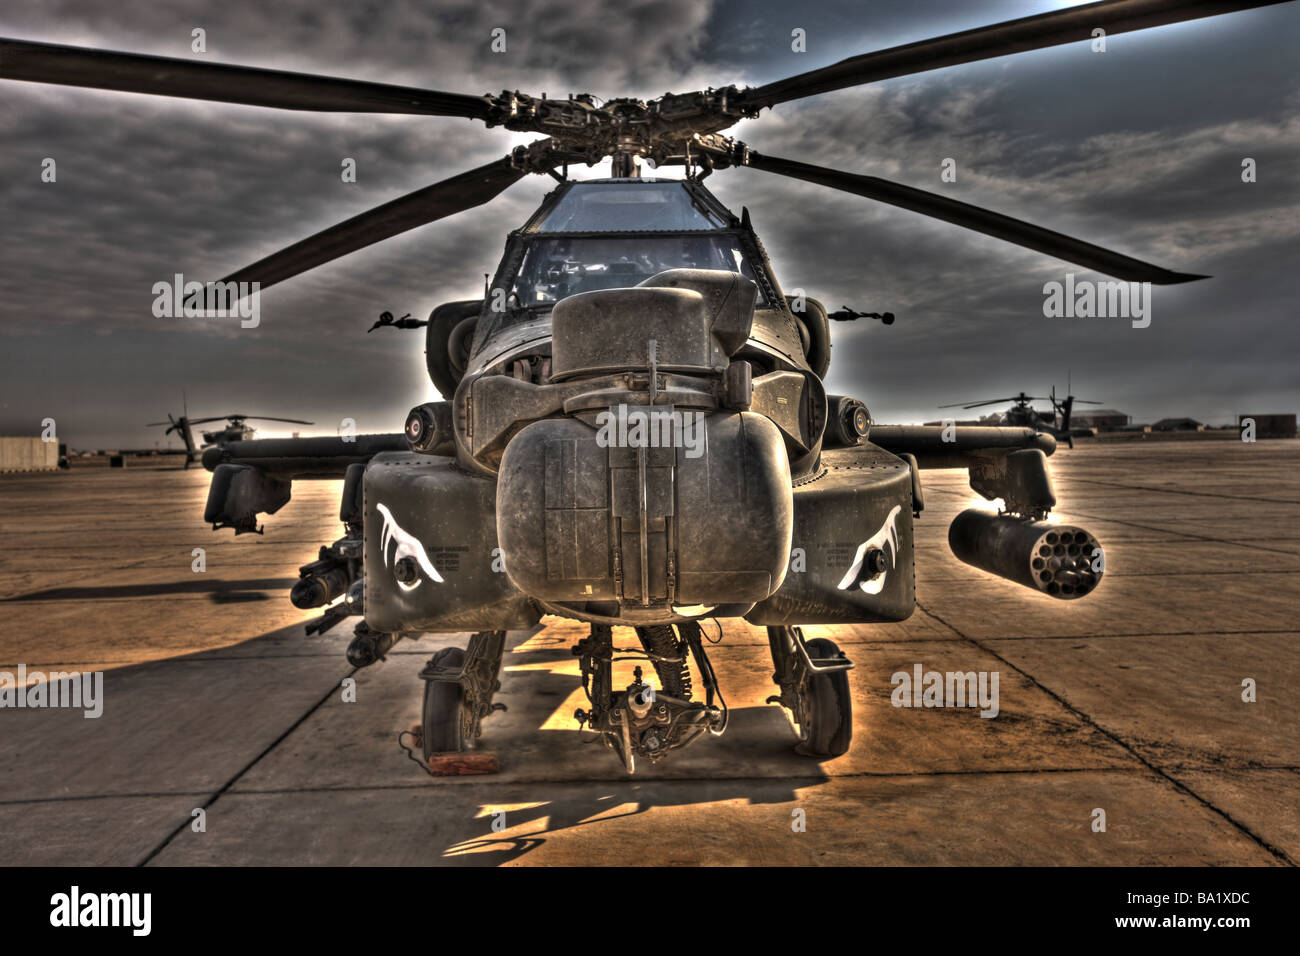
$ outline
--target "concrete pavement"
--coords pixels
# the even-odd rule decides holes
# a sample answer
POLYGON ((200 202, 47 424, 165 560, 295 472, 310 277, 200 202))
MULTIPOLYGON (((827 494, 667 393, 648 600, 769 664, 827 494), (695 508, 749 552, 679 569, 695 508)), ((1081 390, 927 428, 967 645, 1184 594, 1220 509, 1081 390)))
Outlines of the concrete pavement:
POLYGON ((724 620, 724 643, 709 650, 733 715, 725 737, 702 740, 633 778, 571 718, 584 700, 569 647, 585 628, 557 618, 508 637, 500 713, 485 722, 484 745, 500 755, 499 775, 433 780, 398 747, 397 734, 419 720, 421 666, 434 649, 466 639, 452 634, 399 643, 387 661, 355 673, 343 657, 352 622, 310 639, 286 595, 297 569, 337 535, 338 482, 301 483, 261 536, 211 532, 201 521, 206 472, 134 468, 0 477, 0 670, 105 670, 104 716, 92 721, 70 710, 0 710, 0 864, 975 864, 1294 864, 1300 860, 1300 624, 1300 441, 1087 444, 1052 457, 1062 520, 1084 525, 1107 547, 1107 575, 1096 593, 1080 601, 1054 601, 956 562, 945 544, 950 518, 977 499, 960 471, 924 472, 927 509, 917 525, 918 610, 907 623, 805 629, 835 639, 853 658, 854 746, 844 757, 822 762, 795 755, 789 718, 763 699, 774 691, 764 631, 724 620), (972 710, 894 708, 889 675, 920 663, 927 670, 998 671, 1001 712, 990 720, 972 710), (1258 702, 1241 701, 1243 679, 1257 681, 1258 702), (344 702, 340 681, 356 677, 357 701, 344 702), (205 572, 192 571, 194 548, 204 548, 205 572), (191 829, 195 809, 204 810, 206 832, 191 829), (1105 810, 1106 832, 1093 832, 1096 809, 1105 810))

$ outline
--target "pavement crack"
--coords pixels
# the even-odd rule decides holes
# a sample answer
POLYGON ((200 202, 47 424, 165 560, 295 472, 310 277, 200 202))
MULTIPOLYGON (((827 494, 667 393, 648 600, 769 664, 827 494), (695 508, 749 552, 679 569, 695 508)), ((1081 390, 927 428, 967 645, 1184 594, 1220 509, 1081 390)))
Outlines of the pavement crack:
POLYGON ((1300 631, 1293 628, 1269 629, 1268 628, 1250 629, 1200 630, 1168 632, 1153 631, 1106 634, 1078 634, 1028 635, 988 638, 990 640, 1003 642, 1049 640, 1071 640, 1087 642, 1098 640, 1137 638, 1203 637, 1267 635, 1300 635, 1300 631))
POLYGON ((392 791, 416 791, 432 786, 472 787, 477 786, 511 787, 564 786, 629 786, 664 785, 701 786, 730 783, 777 782, 803 786, 823 785, 843 780, 903 780, 961 776, 1024 776, 1066 774, 1134 774, 1143 772, 1142 768, 1121 766, 1107 767, 1086 766, 1082 767, 1061 767, 895 771, 850 771, 825 774, 804 774, 763 777, 740 775, 724 775, 669 777, 578 777, 540 781, 534 779, 496 780, 475 776, 440 778, 432 784, 417 779, 407 783, 369 784, 261 789, 241 789, 232 795, 238 797, 392 791))
POLYGON ((1106 728, 1088 714, 1049 688, 1035 677, 1003 656, 983 641, 969 636, 943 618, 921 605, 918 600, 917 607, 936 619, 981 650, 1003 663, 1088 725, 1109 739, 1154 774, 1168 782, 1175 790, 1193 799, 1209 810, 1218 815, 1252 841, 1283 863, 1294 867, 1298 864, 1282 849, 1272 844, 1226 811, 1194 791, 1184 783, 1151 762, 1122 737, 1106 728))
MULTIPOLYGON (((211 795, 201 808, 205 811, 212 807, 221 797, 258 763, 275 749, 329 700, 338 690, 339 683, 335 683, 331 688, 290 726, 211 795)), ((140 867, 146 866, 162 852, 178 836, 191 824, 191 819, 185 819, 136 865, 140 867)), ((358 672, 359 668, 352 668, 343 679, 354 676, 358 672)))
POLYGON ((1218 498, 1232 500, 1296 505, 1300 505, 1300 500, 1290 499, 1284 499, 1186 490, 1154 486, 1144 486, 1077 477, 1070 477, 1062 480, 1124 489, 1192 496, 1218 498))
POLYGON ((206 791, 178 791, 168 792, 161 791, 157 792, 136 792, 65 795, 31 798, 23 798, 0 800, 0 807, 9 806, 39 805, 54 803, 67 803, 129 799, 169 798, 191 796, 203 796, 206 791))

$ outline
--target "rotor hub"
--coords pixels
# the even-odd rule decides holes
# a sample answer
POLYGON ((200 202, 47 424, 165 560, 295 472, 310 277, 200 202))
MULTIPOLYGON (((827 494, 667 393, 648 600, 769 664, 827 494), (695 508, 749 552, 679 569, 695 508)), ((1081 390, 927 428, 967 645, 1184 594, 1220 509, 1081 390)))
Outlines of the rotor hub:
POLYGON ((517 91, 487 97, 490 113, 486 123, 490 126, 500 125, 513 131, 544 133, 554 142, 546 152, 564 154, 589 165, 609 156, 616 157, 616 165, 622 165, 626 175, 635 175, 625 157, 638 156, 655 164, 685 164, 708 154, 732 153, 732 140, 715 135, 743 118, 757 116, 758 108, 741 105, 735 86, 681 94, 666 94, 649 102, 632 98, 617 98, 602 103, 590 94, 575 94, 565 99, 539 98, 517 91))

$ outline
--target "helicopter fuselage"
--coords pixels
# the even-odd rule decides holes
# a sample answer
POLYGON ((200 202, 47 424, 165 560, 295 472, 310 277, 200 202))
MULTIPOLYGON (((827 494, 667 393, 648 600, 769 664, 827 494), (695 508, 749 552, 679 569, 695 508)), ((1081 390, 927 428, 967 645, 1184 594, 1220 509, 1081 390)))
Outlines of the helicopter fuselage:
POLYGON ((721 614, 775 622, 795 612, 810 620, 901 620, 914 607, 911 550, 912 485, 908 463, 865 443, 868 419, 862 407, 860 430, 847 437, 839 399, 830 443, 855 450, 844 464, 827 449, 828 399, 821 378, 829 357, 825 310, 813 300, 787 303, 755 233, 695 181, 626 179, 563 184, 522 228, 511 234, 500 266, 477 313, 452 320, 472 326, 472 336, 432 317, 428 327, 430 372, 451 401, 424 408, 426 450, 376 455, 365 471, 367 622, 383 631, 519 627, 549 611, 592 621, 659 625, 721 614), (396 579, 393 539, 399 530, 417 542, 442 581, 425 571, 396 579), (862 543, 878 538, 879 568, 864 576, 862 543))
POLYGON ((343 477, 342 536, 303 568, 290 596, 296 607, 326 609, 307 633, 322 633, 350 615, 364 615, 347 650, 353 667, 372 665, 403 635, 473 631, 467 648, 439 650, 421 673, 426 691, 421 743, 427 756, 468 747, 493 709, 506 633, 536 625, 547 614, 590 622, 591 634, 573 647, 591 706, 573 715, 616 751, 627 769, 727 728, 728 712, 702 640, 701 619, 737 617, 767 628, 779 704, 790 709, 807 754, 843 754, 852 735, 847 656, 827 638, 805 639, 799 625, 902 621, 915 607, 913 520, 922 513, 921 467, 967 468, 973 490, 1005 505, 1003 514, 968 508, 950 525, 949 543, 961 561, 1055 598, 1081 598, 1101 580, 1100 548, 1086 531, 1044 520, 1056 501, 1046 463, 1056 441, 1036 428, 874 426, 865 404, 849 396, 828 396, 823 383, 830 361, 829 317, 815 298, 784 296, 746 213, 735 217, 694 179, 662 182, 634 179, 562 184, 506 243, 504 256, 482 299, 443 304, 426 322, 426 358, 430 377, 445 399, 413 407, 401 435, 221 442, 202 455, 213 479, 204 518, 214 526, 258 532, 257 516, 283 507, 297 478, 343 477), (613 681, 613 627, 633 627, 659 682, 647 684, 639 667, 625 690, 613 681), (688 654, 705 689, 704 701, 692 700, 688 654))

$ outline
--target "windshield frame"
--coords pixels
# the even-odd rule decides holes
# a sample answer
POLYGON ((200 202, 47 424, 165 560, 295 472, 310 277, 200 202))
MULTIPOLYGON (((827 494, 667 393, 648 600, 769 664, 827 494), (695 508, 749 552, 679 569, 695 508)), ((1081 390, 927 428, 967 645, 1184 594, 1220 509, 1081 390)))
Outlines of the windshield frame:
MULTIPOLYGON (((520 248, 512 259, 513 266, 508 277, 500 274, 493 287, 507 290, 508 309, 512 311, 534 309, 549 309, 559 300, 519 302, 515 305, 517 287, 530 251, 534 246, 557 241, 583 240, 626 242, 630 243, 680 239, 703 239, 723 242, 738 251, 752 275, 746 275, 741 269, 727 270, 755 282, 759 292, 758 308, 771 307, 770 285, 764 281, 764 262, 757 258, 743 231, 731 229, 712 229, 708 230, 638 231, 630 232, 539 232, 520 237, 520 248)), ((634 286, 651 276, 631 276, 629 285, 634 286)), ((595 288, 619 288, 627 286, 599 286, 595 288)))
MULTIPOLYGON (((604 180, 579 182, 555 192, 553 201, 547 202, 525 226, 525 232, 561 236, 594 233, 614 234, 639 232, 672 233, 714 232, 726 230, 734 219, 731 213, 719 204, 706 202, 700 192, 685 185, 683 180, 638 179, 604 180), (634 208, 641 203, 627 202, 628 222, 613 227, 555 228, 553 222, 567 204, 579 197, 595 197, 601 193, 615 191, 626 193, 645 192, 664 196, 666 205, 678 204, 676 211, 690 213, 699 220, 698 224, 685 224, 656 228, 636 229, 634 208)), ((601 204, 597 202, 586 208, 579 198, 570 212, 575 215, 595 213, 601 204)), ((646 201, 644 212, 651 212, 658 203, 646 201)), ((610 211, 620 203, 612 202, 610 211)))
POLYGON ((765 304, 757 308, 790 314, 782 288, 777 281, 762 243, 749 224, 748 217, 737 217, 700 183, 692 180, 623 180, 632 184, 639 182, 675 182, 689 193, 693 201, 723 217, 728 224, 725 228, 706 230, 637 230, 613 232, 542 232, 538 227, 568 191, 589 181, 567 181, 551 191, 524 225, 508 234, 503 255, 485 290, 485 295, 470 354, 477 356, 490 340, 509 329, 528 325, 534 317, 548 316, 554 302, 513 305, 506 298, 514 286, 532 240, 551 238, 647 238, 673 236, 729 236, 737 243, 755 275, 755 280, 765 304), (500 292, 504 308, 493 306, 500 292))
POLYGON ((698 183, 688 180, 648 178, 624 179, 582 180, 566 181, 546 196, 541 205, 517 232, 524 235, 578 236, 591 232, 607 236, 621 235, 691 233, 700 231, 725 232, 739 226, 739 220, 715 197, 698 183), (616 186, 634 189, 658 186, 674 186, 686 193, 691 205, 707 219, 714 219, 724 224, 713 228, 697 230, 685 229, 631 229, 568 231, 545 230, 541 227, 557 210, 574 189, 602 188, 616 186))

